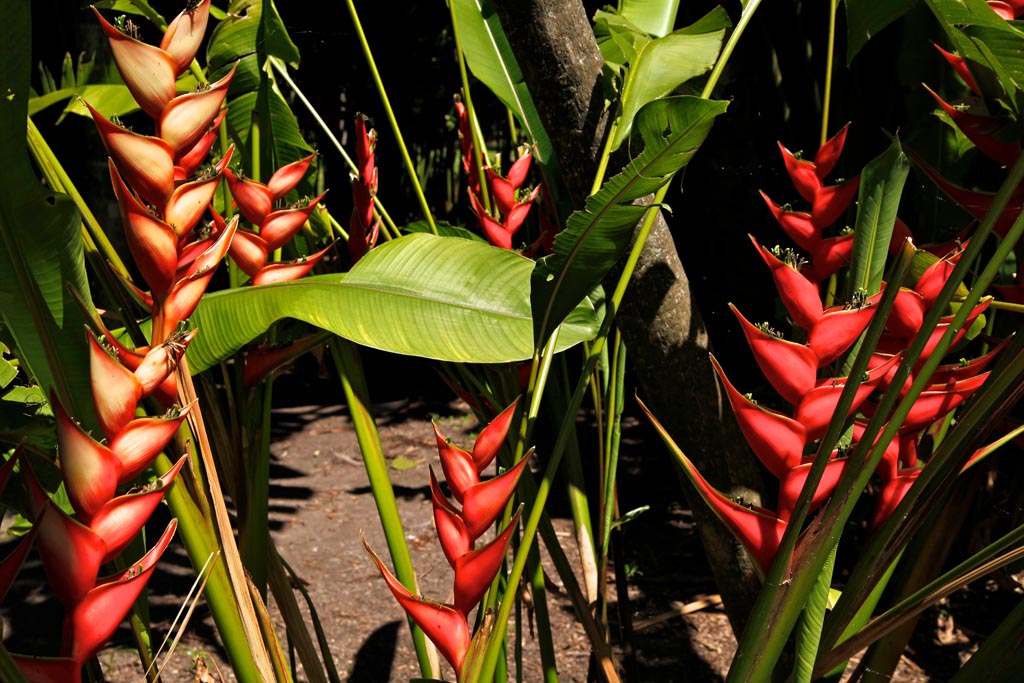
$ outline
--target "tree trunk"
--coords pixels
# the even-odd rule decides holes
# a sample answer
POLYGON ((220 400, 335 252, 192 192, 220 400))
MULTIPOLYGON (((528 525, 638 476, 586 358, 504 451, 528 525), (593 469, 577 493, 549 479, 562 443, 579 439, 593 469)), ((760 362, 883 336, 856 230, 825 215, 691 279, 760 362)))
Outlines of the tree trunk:
MULTIPOLYGON (((710 342, 666 222, 660 213, 635 271, 618 318, 645 402, 709 481, 728 494, 754 504, 759 503, 760 475, 720 391, 708 357, 710 342)), ((492 0, 552 143, 561 174, 577 210, 590 191, 605 128, 604 93, 601 80, 602 59, 583 5, 577 0, 492 0)), ((689 484, 685 486, 710 564, 734 629, 741 631, 760 584, 748 558, 730 532, 719 523, 689 484)))

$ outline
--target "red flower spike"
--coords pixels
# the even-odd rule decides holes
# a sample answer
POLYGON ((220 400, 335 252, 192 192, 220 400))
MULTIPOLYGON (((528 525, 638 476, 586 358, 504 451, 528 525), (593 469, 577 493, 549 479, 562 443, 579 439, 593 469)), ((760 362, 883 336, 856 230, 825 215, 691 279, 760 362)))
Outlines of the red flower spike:
POLYGON ((36 527, 32 527, 8 555, 0 560, 0 603, 4 599, 21 567, 30 549, 37 531, 36 527))
POLYGON ((1005 143, 998 140, 996 136, 1005 127, 1006 123, 992 117, 975 115, 947 103, 936 93, 925 85, 925 89, 929 92, 957 127, 980 152, 1003 166, 1012 166, 1021 152, 1020 142, 1005 143))
POLYGON ((842 151, 850 125, 849 122, 830 139, 821 146, 815 155, 814 160, 815 171, 818 176, 822 180, 831 173, 842 151))
POLYGON ((152 310, 154 306, 154 300, 151 293, 144 291, 132 282, 127 275, 115 270, 111 264, 107 264, 117 278, 124 286, 134 301, 142 307, 148 310, 152 310))
POLYGON ((506 438, 518 404, 518 397, 486 426, 480 433, 476 440, 471 454, 477 473, 480 474, 495 458, 506 438))
POLYGON ((501 214, 505 215, 509 214, 516 205, 515 195, 517 188, 510 180, 504 178, 491 168, 487 167, 485 172, 489 186, 496 205, 501 214))
MULTIPOLYGON (((812 467, 814 463, 804 463, 792 469, 780 482, 780 488, 778 506, 778 517, 788 523, 812 467)), ((825 470, 812 499, 809 513, 813 512, 819 508, 832 494, 841 477, 847 463, 846 459, 831 461, 825 466, 825 470)))
POLYGON ((273 200, 281 199, 289 192, 296 187, 305 175, 316 154, 312 154, 304 158, 286 165, 276 170, 268 182, 267 187, 273 200))
POLYGON ((807 344, 817 354, 819 367, 830 364, 846 351, 859 337, 870 322, 875 310, 875 304, 880 299, 880 294, 875 294, 862 307, 854 308, 834 307, 826 310, 818 322, 810 331, 807 344))
POLYGON ((230 192, 236 203, 239 210, 246 219, 254 225, 260 225, 273 208, 273 195, 267 186, 247 178, 239 179, 230 169, 226 169, 225 176, 229 184, 230 192))
POLYGON ((886 332, 901 340, 909 340, 920 330, 927 305, 923 297, 915 291, 905 288, 901 288, 898 293, 889 317, 886 322, 886 332))
POLYGON ((230 256, 243 272, 252 277, 266 264, 270 251, 264 239, 254 232, 250 230, 238 228, 229 248, 230 256))
MULTIPOLYGON (((899 466, 900 439, 898 437, 892 439, 886 448, 876 471, 886 481, 897 474, 899 466)), ((862 439, 867 423, 859 420, 853 424, 853 444, 859 443, 862 439)))
POLYGON ((934 385, 942 385, 967 379, 981 373, 997 355, 1007 347, 1012 335, 1003 340, 986 354, 975 359, 939 366, 933 374, 929 381, 934 385))
POLYGON ((494 246, 508 250, 513 250, 512 234, 507 231, 505 226, 495 220, 485 213, 478 215, 481 226, 488 241, 494 246))
POLYGON ((225 76, 205 89, 180 95, 169 101, 164 108, 157 123, 157 135, 167 142, 178 156, 186 153, 201 139, 220 112, 231 80, 237 67, 237 63, 225 76))
POLYGON ((60 468, 69 499, 77 514, 87 521, 115 494, 123 469, 120 461, 110 449, 91 438, 67 414, 55 396, 50 397, 56 420, 60 468))
POLYGON ((515 234, 520 228, 528 215, 539 188, 538 186, 534 191, 531 197, 524 202, 516 204, 506 216, 504 222, 505 229, 510 236, 515 234))
POLYGON ((173 481, 188 457, 183 455, 166 474, 137 492, 118 496, 107 503, 91 520, 90 527, 106 544, 106 554, 102 562, 110 562, 125 549, 149 519, 165 495, 169 486, 173 481))
POLYGON ((454 608, 462 614, 467 615, 478 604, 490 586, 501 566, 512 534, 518 524, 521 514, 521 505, 503 532, 482 548, 465 553, 456 559, 454 567, 455 572, 454 587, 454 608))
POLYGON ((820 282, 828 278, 850 262, 853 248, 854 234, 851 233, 821 240, 812 251, 811 268, 805 272, 808 278, 814 282, 820 282))
POLYGON ((474 485, 480 483, 479 476, 472 455, 468 452, 456 446, 440 433, 436 423, 432 423, 434 429, 436 442, 444 476, 456 500, 460 503, 464 503, 464 497, 467 490, 474 485))
POLYGON ((142 386, 133 373, 111 356, 100 344, 92 333, 87 330, 86 334, 90 348, 90 372, 91 392, 103 432, 109 438, 115 435, 135 417, 136 406, 142 395, 142 386))
POLYGON ((320 251, 310 255, 288 262, 271 263, 260 270, 252 279, 252 284, 256 286, 296 280, 306 275, 322 258, 333 247, 333 243, 320 251))
POLYGON ((811 162, 799 159, 780 142, 778 146, 782 155, 785 167, 795 188, 805 201, 814 202, 816 196, 822 189, 821 179, 815 170, 815 165, 811 162))
POLYGON ((174 188, 174 170, 173 151, 167 143, 158 137, 140 135, 109 121, 83 100, 93 119, 105 148, 120 172, 126 176, 134 189, 148 202, 158 207, 162 207, 174 188))
POLYGON ((276 250, 292 239, 309 217, 312 212, 325 195, 326 191, 313 199, 304 207, 276 211, 268 215, 261 226, 259 234, 267 243, 269 251, 276 250))
POLYGON ((802 249, 809 252, 813 252, 820 241, 820 230, 815 226, 809 213, 788 211, 780 205, 774 203, 764 191, 759 192, 778 223, 790 238, 802 249))
POLYGON ((924 470, 918 469, 906 469, 900 471, 899 475, 886 482, 879 493, 874 515, 869 525, 870 530, 876 529, 890 517, 906 493, 924 470))
POLYGON ((104 19, 97 9, 93 7, 94 12, 110 43, 111 51, 118 69, 134 99, 151 118, 158 119, 165 105, 176 95, 175 82, 177 74, 177 64, 174 57, 158 47, 143 43, 124 34, 104 19))
POLYGON ((712 354, 711 362, 723 384, 738 424, 748 443, 762 464, 775 476, 781 480, 794 467, 800 465, 806 443, 806 431, 800 423, 782 414, 757 405, 738 392, 728 379, 716 358, 712 354))
POLYGON ((206 177, 179 185, 170 196, 165 207, 164 219, 171 227, 179 238, 185 235, 192 230, 209 206, 212 200, 222 174, 230 161, 234 148, 232 147, 214 167, 214 172, 210 177, 206 177))
POLYGON ((916 433, 909 433, 897 437, 898 449, 899 452, 898 463, 904 467, 908 468, 915 467, 918 461, 917 440, 920 435, 916 433))
POLYGON ((73 683, 81 681, 81 669, 83 663, 69 658, 50 658, 21 655, 12 653, 11 657, 21 673, 29 683, 73 683))
POLYGON ((176 265, 177 237, 172 227, 152 214, 147 207, 141 204, 124 182, 113 161, 109 160, 108 165, 110 170, 114 191, 117 198, 127 243, 134 259, 147 283, 157 298, 163 298, 170 289, 173 283, 176 265))
POLYGON ((207 157, 209 152, 217 138, 217 132, 226 115, 226 111, 222 110, 210 126, 209 130, 196 142, 190 150, 178 157, 174 169, 174 181, 184 181, 191 177, 207 157))
POLYGON ((185 276, 177 283, 167 298, 161 311, 161 325, 154 324, 155 339, 165 338, 173 333, 179 323, 191 315, 205 291, 218 263, 226 256, 231 240, 238 225, 238 217, 236 214, 214 244, 196 259, 186 272, 185 276))
POLYGON ((442 492, 432 469, 430 467, 430 478, 431 496, 433 507, 433 516, 438 537, 443 552, 450 565, 454 568, 457 559, 472 549, 473 541, 459 512, 447 501, 442 492))
POLYGON ((72 608, 94 587, 101 563, 106 553, 106 547, 102 539, 86 526, 74 520, 46 498, 43 509, 36 516, 36 525, 39 529, 37 536, 37 545, 51 589, 67 610, 72 608))
POLYGON ((945 385, 933 385, 924 390, 915 402, 900 428, 900 434, 906 434, 916 432, 932 424, 954 410, 975 392, 985 381, 990 373, 986 372, 979 375, 945 385))
MULTIPOLYGON (((806 428, 808 442, 815 441, 823 436, 828 425, 834 414, 836 405, 846 384, 847 378, 822 379, 796 406, 795 417, 806 428)), ((901 356, 894 356, 886 362, 868 371, 869 378, 859 385, 851 408, 850 415, 855 412, 896 363, 900 360, 901 356)))
POLYGON ((468 488, 464 493, 464 500, 462 516, 470 536, 474 540, 480 537, 495 521, 511 498, 523 469, 532 454, 532 449, 514 466, 501 475, 486 481, 478 483, 468 488))
POLYGON ((961 57, 952 53, 948 52, 938 45, 933 43, 933 45, 943 56, 949 64, 960 77, 971 91, 977 94, 979 91, 977 84, 968 69, 965 60, 961 57))
POLYGON ((144 397, 171 378, 181 356, 196 334, 194 330, 182 335, 165 336, 163 342, 154 347, 136 350, 145 354, 142 356, 129 352, 135 359, 126 361, 126 356, 122 356, 119 349, 119 358, 130 368, 134 362, 135 366, 134 373, 141 383, 144 397))
MULTIPOLYGON (((958 251, 954 254, 939 260, 928 267, 914 285, 914 290, 920 294, 928 308, 937 300, 939 294, 952 273, 962 251, 958 251)), ((966 289, 961 286, 964 290, 966 295, 966 289)))
POLYGON ((94 588, 65 615, 63 654, 78 661, 85 661, 93 656, 114 633, 145 586, 160 557, 166 549, 176 530, 177 522, 172 520, 157 543, 146 554, 143 558, 121 575, 107 579, 94 588))
POLYGON ((118 458, 123 469, 119 482, 127 483, 143 472, 164 449, 194 406, 194 402, 179 411, 177 416, 172 418, 144 417, 132 421, 110 441, 109 448, 118 458))
POLYGON ((718 518, 730 529, 751 556, 762 575, 766 573, 774 558, 787 525, 771 511, 757 506, 746 506, 735 502, 713 487, 703 477, 688 458, 678 451, 676 455, 689 479, 697 489, 701 496, 718 518))
POLYGON ((465 617, 451 606, 427 600, 411 594, 385 566, 381 560, 368 545, 364 536, 363 544, 393 594, 403 609, 424 632, 459 675, 470 643, 471 636, 465 617))
POLYGON ((811 348, 781 339, 760 330, 744 318, 735 306, 729 305, 739 321, 755 359, 758 365, 776 391, 790 404, 798 404, 808 392, 814 389, 818 367, 818 357, 811 348))
POLYGON ((824 187, 817 193, 812 201, 812 207, 811 214, 814 225, 820 228, 824 228, 830 226, 838 220, 851 204, 857 192, 859 185, 859 176, 842 184, 824 187))
POLYGON ((181 12, 169 25, 164 35, 159 47, 173 57, 177 66, 177 73, 181 74, 187 69, 194 58, 205 34, 208 22, 210 0, 202 0, 181 12))
POLYGON ((765 263, 770 268, 780 297, 787 311, 795 323, 806 330, 812 329, 822 315, 823 309, 817 286, 794 268, 788 265, 774 255, 771 250, 760 245, 753 236, 749 236, 765 263))

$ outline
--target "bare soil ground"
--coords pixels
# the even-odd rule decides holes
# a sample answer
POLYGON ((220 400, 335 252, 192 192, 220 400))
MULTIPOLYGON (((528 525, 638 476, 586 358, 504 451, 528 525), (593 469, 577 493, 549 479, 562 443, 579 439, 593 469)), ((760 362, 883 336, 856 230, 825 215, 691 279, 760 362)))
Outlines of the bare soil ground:
MULTIPOLYGON (((344 408, 335 402, 339 392, 314 379, 285 376, 274 393, 286 404, 274 410, 271 518, 274 540, 313 600, 342 680, 363 683, 403 682, 420 675, 404 615, 378 575, 359 540, 361 531, 383 557, 387 550, 354 433, 344 408)), ((626 424, 623 446, 621 509, 651 506, 628 526, 623 554, 630 583, 627 610, 633 632, 630 649, 615 648, 628 681, 722 681, 737 644, 723 611, 714 604, 685 615, 716 592, 668 459, 643 425, 634 419, 626 424)), ((439 397, 395 400, 375 406, 406 535, 424 596, 443 601, 450 599, 451 573, 434 536, 428 484, 428 466, 437 464, 430 418, 437 417, 443 431, 461 445, 470 446, 477 426, 461 404, 439 397)), ((0 612, 6 641, 12 651, 49 652, 60 639, 60 607, 44 588, 37 560, 28 563, 0 612)), ((950 620, 957 609, 949 606, 924 617, 932 625, 941 613, 942 627, 925 631, 936 635, 915 640, 894 680, 910 683, 947 680, 975 641, 950 620)), ((201 602, 171 658, 161 662, 166 683, 234 681, 206 608, 201 602)), ((588 680, 589 646, 553 569, 548 564, 549 594, 560 680, 581 683, 588 680)), ((179 545, 170 550, 151 581, 152 619, 159 638, 166 634, 195 575, 179 545)), ((133 683, 144 680, 125 627, 98 657, 108 683, 133 683)), ((531 622, 524 621, 524 681, 542 680, 531 622)), ((559 536, 572 548, 571 524, 557 499, 551 509, 559 536)))

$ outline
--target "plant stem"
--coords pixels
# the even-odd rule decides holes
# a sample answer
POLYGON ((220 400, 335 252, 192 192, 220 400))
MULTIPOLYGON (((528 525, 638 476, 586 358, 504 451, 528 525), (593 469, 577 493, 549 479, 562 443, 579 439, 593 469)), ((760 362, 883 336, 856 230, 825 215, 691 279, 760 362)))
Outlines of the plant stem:
POLYGON ((706 99, 710 97, 725 67, 728 62, 735 47, 761 2, 761 0, 749 0, 743 7, 740 17, 724 48, 720 54, 700 96, 706 99))
POLYGON ((433 234, 438 235, 437 229, 414 166, 406 146, 381 78, 354 5, 353 0, 345 0, 348 10, 369 68, 393 132, 408 173, 409 178, 425 218, 433 234))
POLYGON ((483 156, 483 152, 486 148, 486 143, 478 125, 472 100, 464 53, 462 49, 460 35, 456 18, 455 1, 449 1, 452 29, 458 58, 463 98, 465 102, 467 113, 467 118, 472 137, 472 150, 478 174, 478 181, 481 192, 481 203, 490 211, 489 191, 484 168, 488 161, 483 156))
POLYGON ((835 48, 835 38, 836 20, 838 0, 829 0, 830 10, 829 14, 828 39, 826 57, 826 66, 820 135, 819 146, 823 146, 828 138, 828 126, 830 110, 834 54, 835 48))

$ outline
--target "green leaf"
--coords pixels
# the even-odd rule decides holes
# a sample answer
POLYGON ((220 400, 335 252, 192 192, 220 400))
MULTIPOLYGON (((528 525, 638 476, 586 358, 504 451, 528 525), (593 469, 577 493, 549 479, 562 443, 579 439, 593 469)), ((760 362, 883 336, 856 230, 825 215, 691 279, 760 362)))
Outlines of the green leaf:
POLYGON ((0 389, 6 388, 17 376, 18 372, 17 368, 8 361, 6 359, 0 358, 0 389))
POLYGON ((524 132, 535 145, 535 156, 541 164, 550 163, 553 158, 551 144, 499 20, 489 0, 452 0, 456 24, 466 61, 472 73, 492 91, 498 99, 515 114, 524 132))
POLYGON ((629 163, 623 171, 606 182, 602 188, 587 200, 585 209, 571 214, 565 229, 556 236, 553 254, 538 262, 532 276, 531 298, 534 320, 535 341, 540 344, 565 317, 603 278, 623 254, 630 241, 635 225, 648 208, 631 202, 656 191, 689 162, 707 135, 715 118, 725 111, 728 103, 684 96, 658 100, 644 107, 637 116, 637 127, 645 145, 643 152, 629 163))
POLYGON ((727 15, 719 8, 690 28, 685 28, 658 39, 640 43, 625 76, 619 119, 611 147, 616 150, 628 136, 637 113, 644 105, 669 94, 685 82, 706 72, 712 68, 719 52, 726 29, 714 18, 727 15))
POLYGON ((671 31, 675 22, 679 4, 679 0, 623 0, 620 9, 621 16, 628 20, 646 33, 656 37, 662 37, 671 31))
POLYGON ((55 391, 70 413, 90 424, 94 421, 88 379, 87 347, 83 342, 84 317, 65 286, 73 286, 88 303, 91 296, 84 266, 79 216, 70 198, 44 190, 33 173, 27 156, 26 127, 29 97, 30 47, 27 37, 31 35, 29 1, 8 2, 0 30, 0 40, 5 47, 0 56, 0 83, 4 84, 0 99, 0 162, 4 169, 4 181, 0 186, 0 316, 13 341, 15 354, 44 391, 55 391))
MULTIPOLYGON (((444 221, 435 221, 435 225, 438 235, 445 237, 454 237, 471 240, 483 243, 487 243, 485 239, 480 235, 462 227, 452 225, 444 221)), ((402 227, 402 230, 407 233, 432 233, 430 226, 425 220, 420 220, 409 223, 402 227)))
POLYGON ((854 242, 850 272, 851 293, 860 291, 870 296, 880 291, 887 256, 900 199, 910 166, 909 158, 904 154, 898 137, 895 137, 887 150, 869 163, 861 174, 854 242))
POLYGON ((900 18, 916 4, 918 0, 844 0, 847 22, 847 51, 846 60, 848 66, 867 42, 880 31, 891 23, 900 18))
MULTIPOLYGON (((496 363, 524 360, 532 355, 529 283, 533 262, 513 252, 469 240, 414 233, 382 245, 362 258, 349 273, 312 277, 293 282, 212 293, 204 297, 190 322, 201 331, 187 351, 191 368, 196 373, 226 358, 281 319, 293 317, 366 346, 398 353, 454 362, 496 363)), ((561 330, 559 351, 594 336, 597 326, 595 313, 588 300, 575 309, 561 330)))

